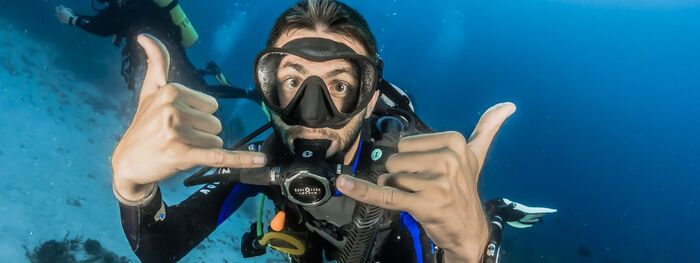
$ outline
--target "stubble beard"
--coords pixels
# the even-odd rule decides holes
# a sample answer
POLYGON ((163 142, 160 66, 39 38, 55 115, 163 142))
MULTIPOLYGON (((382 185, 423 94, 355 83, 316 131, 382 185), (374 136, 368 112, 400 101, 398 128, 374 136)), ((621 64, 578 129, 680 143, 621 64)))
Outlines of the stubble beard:
POLYGON ((291 126, 285 123, 280 117, 275 114, 271 114, 271 119, 276 132, 279 137, 292 153, 293 151, 293 144, 295 139, 299 138, 303 135, 309 136, 313 139, 327 139, 332 141, 336 145, 332 145, 327 153, 327 157, 336 156, 344 154, 352 147, 360 132, 361 132, 366 109, 356 115, 343 127, 339 129, 325 128, 311 128, 295 125, 291 126))

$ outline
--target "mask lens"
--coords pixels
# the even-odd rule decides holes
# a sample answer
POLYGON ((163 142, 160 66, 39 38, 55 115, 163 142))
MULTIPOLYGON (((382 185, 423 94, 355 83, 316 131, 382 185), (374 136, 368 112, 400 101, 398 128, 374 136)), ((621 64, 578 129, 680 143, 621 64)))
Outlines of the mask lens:
POLYGON ((274 109, 280 109, 284 107, 280 103, 277 87, 277 72, 282 60, 286 55, 285 53, 273 52, 262 55, 258 60, 256 66, 256 79, 258 83, 258 87, 262 97, 266 104, 274 109))
POLYGON ((325 96, 329 98, 339 113, 346 114, 352 114, 359 108, 364 107, 360 104, 369 97, 374 84, 374 68, 366 61, 357 60, 352 58, 338 58, 325 61, 310 61, 295 55, 281 52, 271 52, 263 55, 259 58, 256 72, 262 94, 267 103, 274 108, 284 109, 302 92, 309 92, 308 85, 319 85, 325 96), (306 80, 313 76, 319 77, 322 81, 310 82, 306 80))

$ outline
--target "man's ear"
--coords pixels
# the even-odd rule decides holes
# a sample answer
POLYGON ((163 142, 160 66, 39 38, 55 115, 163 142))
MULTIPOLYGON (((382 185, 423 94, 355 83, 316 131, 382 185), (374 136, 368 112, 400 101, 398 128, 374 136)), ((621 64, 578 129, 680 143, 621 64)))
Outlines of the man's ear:
POLYGON ((367 109, 366 113, 365 111, 365 117, 363 118, 369 118, 371 115, 376 105, 378 98, 380 94, 379 90, 376 90, 373 95, 372 98, 368 104, 367 109))

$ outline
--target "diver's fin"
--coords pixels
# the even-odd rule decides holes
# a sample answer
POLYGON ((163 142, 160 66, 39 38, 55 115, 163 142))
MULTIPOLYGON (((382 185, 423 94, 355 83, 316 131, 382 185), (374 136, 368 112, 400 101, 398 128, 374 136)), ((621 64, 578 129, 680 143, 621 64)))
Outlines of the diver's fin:
POLYGON ((528 214, 545 214, 554 213, 558 211, 555 209, 540 207, 530 207, 517 203, 513 202, 515 205, 514 209, 522 211, 528 214))
POLYGON ((507 222, 507 224, 513 227, 518 228, 529 228, 533 226, 532 224, 524 224, 517 221, 512 221, 514 222, 507 222))
POLYGON ((509 208, 504 211, 505 215, 508 215, 506 220, 508 224, 514 227, 519 228, 527 228, 540 221, 540 218, 545 215, 557 212, 557 210, 555 209, 540 207, 529 207, 525 205, 515 202, 505 198, 501 198, 502 202, 509 208))
POLYGON ((557 212, 557 209, 546 208, 542 207, 529 207, 525 205, 515 202, 505 198, 503 198, 504 203, 508 205, 513 204, 513 209, 520 211, 527 214, 546 214, 553 213, 557 212))
POLYGON ((524 217, 517 221, 521 222, 532 223, 539 221, 541 217, 547 214, 548 213, 540 213, 538 214, 528 214, 524 217))

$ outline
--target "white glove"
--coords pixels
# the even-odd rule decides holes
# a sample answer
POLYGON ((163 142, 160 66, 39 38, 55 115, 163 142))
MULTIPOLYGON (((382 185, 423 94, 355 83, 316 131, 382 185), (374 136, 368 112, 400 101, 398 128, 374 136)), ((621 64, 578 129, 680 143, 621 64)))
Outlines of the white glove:
POLYGON ((74 24, 75 22, 70 19, 76 17, 73 12, 70 8, 67 8, 61 5, 60 5, 56 7, 56 16, 59 21, 60 22, 66 24, 74 24))

